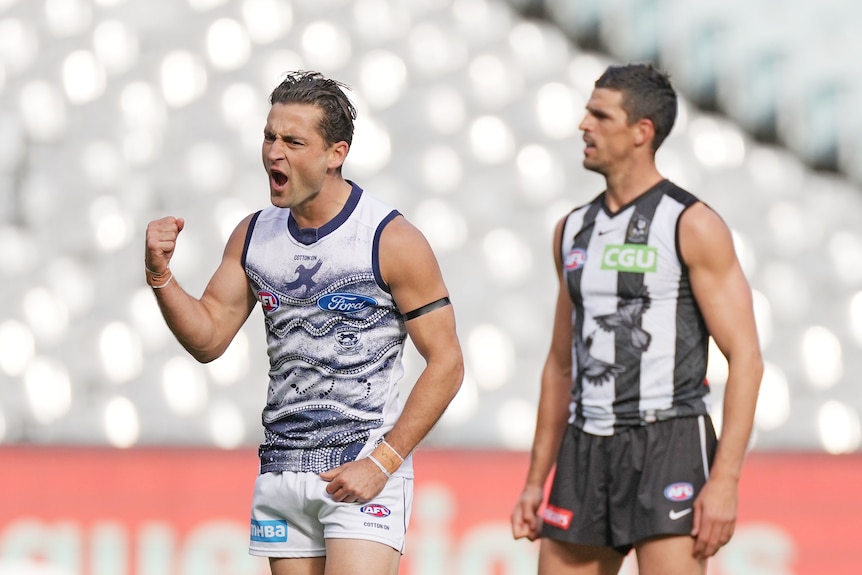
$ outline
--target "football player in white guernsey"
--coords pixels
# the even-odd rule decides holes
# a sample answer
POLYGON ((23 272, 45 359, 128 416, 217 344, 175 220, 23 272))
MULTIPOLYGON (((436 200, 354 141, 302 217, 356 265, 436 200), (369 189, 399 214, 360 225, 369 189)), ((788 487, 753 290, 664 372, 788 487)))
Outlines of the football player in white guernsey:
POLYGON ((356 111, 344 92, 345 85, 314 72, 289 72, 269 97, 271 105, 263 133, 262 159, 268 178, 271 205, 241 220, 228 240, 220 264, 199 299, 184 291, 168 267, 186 220, 168 216, 149 223, 146 233, 146 277, 169 328, 187 351, 200 362, 211 362, 223 353, 259 301, 263 308, 270 366, 267 399, 263 414, 264 433, 251 513, 249 552, 269 558, 272 575, 397 574, 412 504, 412 453, 438 420, 462 384, 463 362, 453 311, 437 260, 424 236, 400 214, 343 177, 341 169, 351 145, 356 111), (403 403, 398 394, 403 346, 408 336, 427 363, 403 403))
POLYGON ((559 287, 550 349, 542 373, 537 422, 526 483, 511 517, 514 538, 540 539, 539 574, 617 574, 627 553, 634 549, 640 575, 704 575, 708 559, 730 540, 736 522, 738 486, 751 431, 763 367, 754 318, 751 290, 737 258, 729 228, 712 209, 662 176, 657 169, 654 154, 671 130, 678 106, 669 77, 648 63, 609 67, 597 80, 580 127, 585 144, 583 166, 604 176, 607 188, 592 201, 571 211, 556 227, 553 247, 559 287), (708 341, 711 336, 728 361, 721 438, 717 439, 708 412, 709 389, 705 378, 708 341), (555 476, 546 501, 543 487, 553 470, 555 476))

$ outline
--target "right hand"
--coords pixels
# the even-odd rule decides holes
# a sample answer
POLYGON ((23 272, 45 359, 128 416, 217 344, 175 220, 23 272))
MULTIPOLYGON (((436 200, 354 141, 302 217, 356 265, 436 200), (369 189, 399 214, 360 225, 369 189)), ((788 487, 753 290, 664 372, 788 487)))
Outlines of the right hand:
POLYGON ((330 494, 334 501, 353 503, 370 501, 382 491, 386 484, 388 477, 371 461, 367 457, 343 464, 320 474, 321 478, 329 483, 326 488, 326 492, 330 494))
POLYGON ((146 242, 145 265, 149 271, 160 274, 164 272, 168 267, 176 246, 176 239, 184 227, 184 219, 169 216, 148 223, 146 233, 146 242))
POLYGON ((544 493, 542 487, 532 486, 525 487, 511 516, 512 531, 514 539, 526 538, 531 541, 539 539, 542 523, 541 519, 538 514, 538 510, 543 500, 544 493))

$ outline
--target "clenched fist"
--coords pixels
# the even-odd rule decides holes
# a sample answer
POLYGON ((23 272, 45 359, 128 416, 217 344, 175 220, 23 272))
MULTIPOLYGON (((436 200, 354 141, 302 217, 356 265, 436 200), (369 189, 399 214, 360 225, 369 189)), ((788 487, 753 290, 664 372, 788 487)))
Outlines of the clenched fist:
POLYGON ((176 246, 177 237, 184 227, 184 219, 169 216, 148 223, 146 233, 146 242, 145 265, 148 271, 155 274, 162 274, 167 270, 176 246))

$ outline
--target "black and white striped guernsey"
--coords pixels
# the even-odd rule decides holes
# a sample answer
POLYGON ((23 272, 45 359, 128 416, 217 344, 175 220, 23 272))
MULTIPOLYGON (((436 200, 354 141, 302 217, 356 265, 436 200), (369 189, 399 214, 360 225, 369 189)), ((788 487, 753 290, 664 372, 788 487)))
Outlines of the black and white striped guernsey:
POLYGON ((681 214, 698 199, 669 181, 664 180, 613 215, 607 210, 604 194, 569 214, 565 222, 560 246, 566 283, 573 304, 572 325, 573 380, 569 422, 589 433, 608 436, 627 426, 640 425, 666 417, 707 414, 709 406, 709 392, 706 380, 708 333, 692 292, 687 272, 679 251, 678 228, 681 214))
MULTIPOLYGON (((249 227, 242 261, 248 280, 263 308, 270 364, 267 402, 263 412, 264 438, 260 448, 260 472, 283 471, 319 473, 368 454, 384 434, 391 429, 401 412, 398 383, 403 374, 402 359, 406 330, 402 316, 379 270, 379 242, 383 228, 400 213, 354 186, 342 211, 323 227, 301 230, 287 208, 269 207, 256 214, 249 227)), ((410 457, 396 473, 403 476, 412 476, 410 457)))

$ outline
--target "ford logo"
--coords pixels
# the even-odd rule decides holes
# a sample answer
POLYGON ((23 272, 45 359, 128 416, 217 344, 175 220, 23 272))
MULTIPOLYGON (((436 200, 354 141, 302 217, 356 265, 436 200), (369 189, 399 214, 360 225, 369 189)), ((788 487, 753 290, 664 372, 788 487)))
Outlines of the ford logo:
POLYGON ((333 293, 324 296, 318 299, 317 304, 320 309, 327 311, 350 314, 356 313, 371 306, 377 305, 377 301, 373 298, 358 294, 344 293, 333 293))

